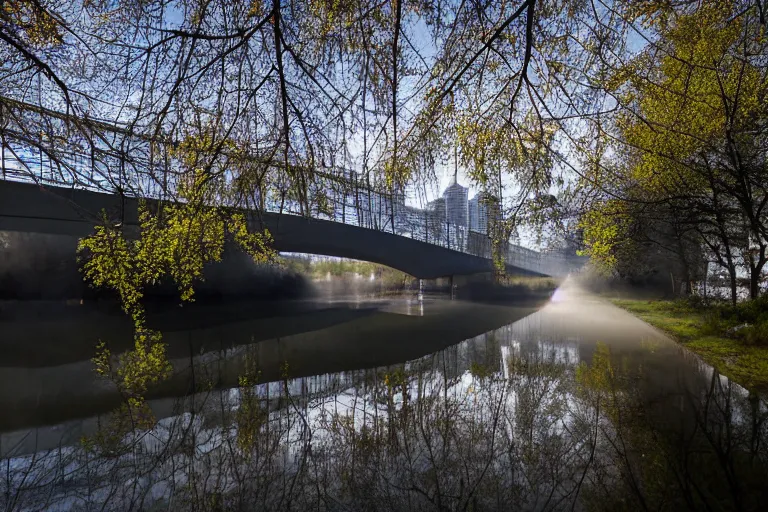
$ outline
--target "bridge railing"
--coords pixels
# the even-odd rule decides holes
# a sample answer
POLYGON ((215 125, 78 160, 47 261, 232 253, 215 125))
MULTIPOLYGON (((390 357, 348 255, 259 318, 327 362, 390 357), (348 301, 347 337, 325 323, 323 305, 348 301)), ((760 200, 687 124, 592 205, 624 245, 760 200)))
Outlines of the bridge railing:
MULTIPOLYGON (((486 258, 492 258, 491 241, 487 234, 472 230, 462 223, 450 222, 446 210, 440 205, 424 208, 407 207, 403 196, 387 193, 382 185, 356 173, 342 169, 322 169, 313 173, 306 187, 305 201, 300 202, 291 198, 288 189, 281 191, 275 188, 260 192, 252 197, 222 197, 219 203, 268 211, 303 215, 386 232, 486 258)), ((129 196, 162 199, 172 197, 182 173, 166 153, 160 154, 148 144, 135 147, 128 159, 124 151, 103 150, 90 153, 59 147, 54 154, 15 144, 10 144, 4 136, 0 145, 0 176, 5 180, 33 182, 43 185, 59 186, 111 193, 119 191, 129 196)), ((506 264, 528 271, 549 275, 562 275, 581 267, 581 259, 575 259, 556 254, 545 254, 510 243, 504 252, 506 264)))

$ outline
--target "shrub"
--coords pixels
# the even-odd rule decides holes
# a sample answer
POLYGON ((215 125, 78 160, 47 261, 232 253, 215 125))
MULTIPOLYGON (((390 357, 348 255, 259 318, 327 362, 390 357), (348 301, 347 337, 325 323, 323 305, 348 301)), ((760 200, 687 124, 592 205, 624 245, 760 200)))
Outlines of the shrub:
POLYGON ((670 310, 675 313, 688 313, 695 309, 688 298, 680 298, 675 300, 671 303, 670 310))
POLYGON ((705 296, 697 295, 692 295, 685 299, 690 309, 699 310, 703 309, 711 305, 712 301, 705 296))
POLYGON ((727 329, 727 326, 723 319, 719 310, 715 309, 716 310, 710 310, 705 312, 702 319, 701 332, 706 335, 723 335, 727 329))
POLYGON ((751 345, 759 345, 764 346, 768 345, 768 322, 761 322, 756 324, 745 326, 737 332, 738 337, 745 343, 751 345))
POLYGON ((768 322, 768 296, 763 296, 756 299, 737 304, 734 309, 739 321, 745 323, 756 324, 768 322))

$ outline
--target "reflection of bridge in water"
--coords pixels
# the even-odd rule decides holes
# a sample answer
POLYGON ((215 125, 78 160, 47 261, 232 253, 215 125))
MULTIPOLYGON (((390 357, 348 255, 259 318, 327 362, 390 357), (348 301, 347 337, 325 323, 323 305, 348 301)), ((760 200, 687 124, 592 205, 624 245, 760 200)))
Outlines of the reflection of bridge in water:
MULTIPOLYGON (((313 173, 306 187, 306 201, 302 204, 292 200, 289 188, 261 187, 259 192, 234 197, 222 196, 216 204, 249 210, 252 228, 267 228, 272 232, 275 250, 352 258, 384 264, 420 278, 430 278, 492 271, 490 238, 487 233, 487 222, 471 223, 471 213, 454 214, 447 203, 450 197, 435 201, 423 209, 407 206, 403 195, 382 192, 383 188, 353 172, 334 169, 324 169, 313 173)), ((41 150, 22 143, 14 144, 13 132, 4 127, 0 164, 2 171, 0 185, 0 230, 84 236, 100 221, 102 210, 125 225, 137 224, 137 199, 172 200, 182 173, 173 165, 165 147, 157 151, 156 145, 115 135, 116 139, 99 151, 90 146, 90 153, 65 147, 41 150)), ((583 259, 554 253, 545 254, 509 243, 504 251, 507 268, 511 272, 559 276, 580 268, 583 259)), ((280 183, 274 163, 266 163, 262 180, 280 183)), ((225 172, 223 180, 234 186, 237 178, 225 172)), ((464 197, 464 213, 468 205, 464 197)))

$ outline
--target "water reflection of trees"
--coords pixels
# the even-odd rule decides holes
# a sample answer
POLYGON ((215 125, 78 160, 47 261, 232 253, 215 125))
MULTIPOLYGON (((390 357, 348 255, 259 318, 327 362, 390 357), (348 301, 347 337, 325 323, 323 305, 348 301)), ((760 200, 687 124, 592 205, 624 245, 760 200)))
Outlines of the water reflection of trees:
MULTIPOLYGON (((766 448, 765 404, 706 369, 698 369, 695 378, 668 389, 648 390, 649 365, 647 359, 621 356, 598 344, 589 362, 578 363, 577 343, 530 339, 521 343, 507 327, 404 365, 290 380, 290 366, 283 367, 283 381, 260 384, 257 365, 247 366, 236 389, 213 390, 179 400, 177 414, 150 427, 125 411, 118 418, 129 423, 122 436, 119 428, 90 437, 87 443, 11 458, 13 447, 3 446, 2 484, 6 510, 37 510, 54 505, 63 509, 274 510, 475 510, 646 509, 755 510, 765 498, 766 448)), ((650 357, 671 357, 663 351, 650 357)), ((203 383, 210 375, 196 375, 203 383)))
POLYGON ((766 408, 759 398, 728 381, 709 368, 699 368, 698 379, 671 390, 663 389, 649 395, 643 368, 628 366, 626 360, 616 361, 606 346, 599 345, 591 365, 579 367, 577 379, 582 395, 601 416, 595 422, 599 431, 595 460, 597 465, 585 499, 596 508, 641 510, 759 510, 768 496, 765 488, 767 455, 764 445, 768 433, 765 426, 766 408))

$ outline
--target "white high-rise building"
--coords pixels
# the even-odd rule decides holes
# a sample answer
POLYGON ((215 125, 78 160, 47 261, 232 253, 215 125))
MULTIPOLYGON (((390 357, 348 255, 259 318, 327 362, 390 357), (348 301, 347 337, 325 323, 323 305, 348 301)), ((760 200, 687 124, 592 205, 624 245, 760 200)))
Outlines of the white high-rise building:
POLYGON ((489 204, 488 204, 492 197, 488 194, 481 192, 475 195, 469 202, 469 229, 472 231, 484 234, 488 234, 489 204))
POLYGON ((445 201, 446 215, 446 220, 450 225, 464 227, 468 226, 468 188, 459 185, 454 177, 451 183, 442 194, 445 201))

